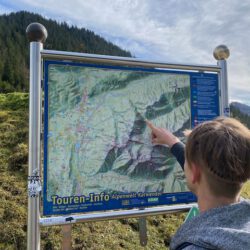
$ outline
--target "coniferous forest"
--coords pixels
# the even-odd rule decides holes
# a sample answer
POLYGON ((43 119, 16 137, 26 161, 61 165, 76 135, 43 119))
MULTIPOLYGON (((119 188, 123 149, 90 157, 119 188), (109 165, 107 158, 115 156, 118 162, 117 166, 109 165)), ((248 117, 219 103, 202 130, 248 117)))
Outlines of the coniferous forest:
POLYGON ((81 29, 64 23, 58 23, 52 20, 48 20, 39 15, 23 11, 15 13, 12 13, 8 15, 1 15, 0 20, 0 93, 5 93, 17 91, 28 92, 29 62, 29 43, 25 32, 28 25, 33 22, 38 22, 44 25, 48 32, 48 37, 44 45, 45 49, 80 52, 96 54, 111 55, 131 57, 131 53, 121 49, 117 46, 107 41, 92 31, 82 28, 81 29))

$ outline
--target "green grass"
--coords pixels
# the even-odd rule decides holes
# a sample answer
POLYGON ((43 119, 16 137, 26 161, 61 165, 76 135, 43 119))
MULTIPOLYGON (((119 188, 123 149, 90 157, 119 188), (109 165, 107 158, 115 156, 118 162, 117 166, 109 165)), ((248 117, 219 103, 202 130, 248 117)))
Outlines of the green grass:
POLYGON ((0 249, 25 249, 26 245, 25 241, 26 235, 27 193, 26 187, 27 177, 27 166, 28 152, 27 148, 28 136, 28 94, 14 93, 12 94, 0 94, 0 174, 0 249))
POLYGON ((246 198, 250 198, 250 181, 249 181, 246 183, 245 184, 242 189, 241 196, 242 194, 242 197, 246 198))
MULTIPOLYGON (((28 130, 28 95, 20 93, 13 93, 9 94, 0 94, 0 196, 0 249, 6 250, 11 249, 16 249, 21 250, 26 248, 27 216, 27 188, 28 130)), ((139 245, 138 219, 127 219, 77 224, 73 225, 72 234, 72 243, 73 249, 81 249, 98 250, 107 249, 111 250, 126 249, 151 249, 158 250, 168 248, 172 236, 176 231, 179 226, 183 223, 186 213, 180 214, 169 214, 147 218, 148 238, 148 245, 144 248, 139 245)), ((61 227, 46 227, 41 229, 41 249, 61 249, 61 243, 62 239, 61 232, 61 227)), ((250 198, 250 181, 243 188, 242 196, 250 198)))

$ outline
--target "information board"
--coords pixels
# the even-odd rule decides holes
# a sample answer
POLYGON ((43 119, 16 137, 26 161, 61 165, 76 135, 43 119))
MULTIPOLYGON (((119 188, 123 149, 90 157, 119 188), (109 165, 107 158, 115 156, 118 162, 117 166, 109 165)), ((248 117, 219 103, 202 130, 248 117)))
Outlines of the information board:
POLYGON ((46 60, 44 64, 44 91, 45 95, 44 106, 44 164, 43 215, 66 214, 108 210, 194 202, 196 198, 187 188, 183 171, 166 146, 151 144, 151 130, 146 126, 145 119, 149 120, 158 126, 167 128, 177 136, 184 140, 183 130, 188 129, 203 121, 212 119, 219 115, 219 102, 218 75, 214 73, 209 73, 167 70, 91 64, 46 60))

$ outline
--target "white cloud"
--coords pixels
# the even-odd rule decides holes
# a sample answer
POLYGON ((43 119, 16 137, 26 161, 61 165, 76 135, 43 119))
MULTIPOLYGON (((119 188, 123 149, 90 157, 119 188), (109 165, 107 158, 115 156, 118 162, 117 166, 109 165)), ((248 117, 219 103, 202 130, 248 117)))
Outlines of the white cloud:
MULTIPOLYGON (((245 95, 237 94, 242 92, 249 93, 250 76, 250 72, 248 68, 250 64, 250 46, 248 46, 250 39, 250 34, 248 30, 250 26, 250 1, 226 0, 221 1, 213 0, 208 1, 192 0, 187 1, 181 0, 92 0, 85 1, 79 0, 72 1, 52 0, 18 0, 20 1, 8 0, 8 9, 32 11, 57 20, 62 21, 92 30, 112 42, 129 51, 137 57, 172 62, 210 64, 217 64, 212 54, 215 47, 220 44, 226 44, 230 49, 231 55, 228 61, 229 83, 230 97, 234 98, 236 94, 245 98, 245 95)), ((0 0, 0 6, 7 6, 1 4, 2 0, 0 0)))

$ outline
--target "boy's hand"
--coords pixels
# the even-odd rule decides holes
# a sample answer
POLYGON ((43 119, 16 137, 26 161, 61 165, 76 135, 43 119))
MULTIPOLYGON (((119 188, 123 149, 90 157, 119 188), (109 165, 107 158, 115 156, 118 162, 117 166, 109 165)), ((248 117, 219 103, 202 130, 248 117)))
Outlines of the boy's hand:
POLYGON ((181 141, 169 131, 167 129, 163 128, 159 128, 154 125, 154 124, 147 120, 146 119, 146 123, 151 130, 152 139, 152 143, 157 144, 164 144, 170 147, 170 148, 176 143, 181 141))

